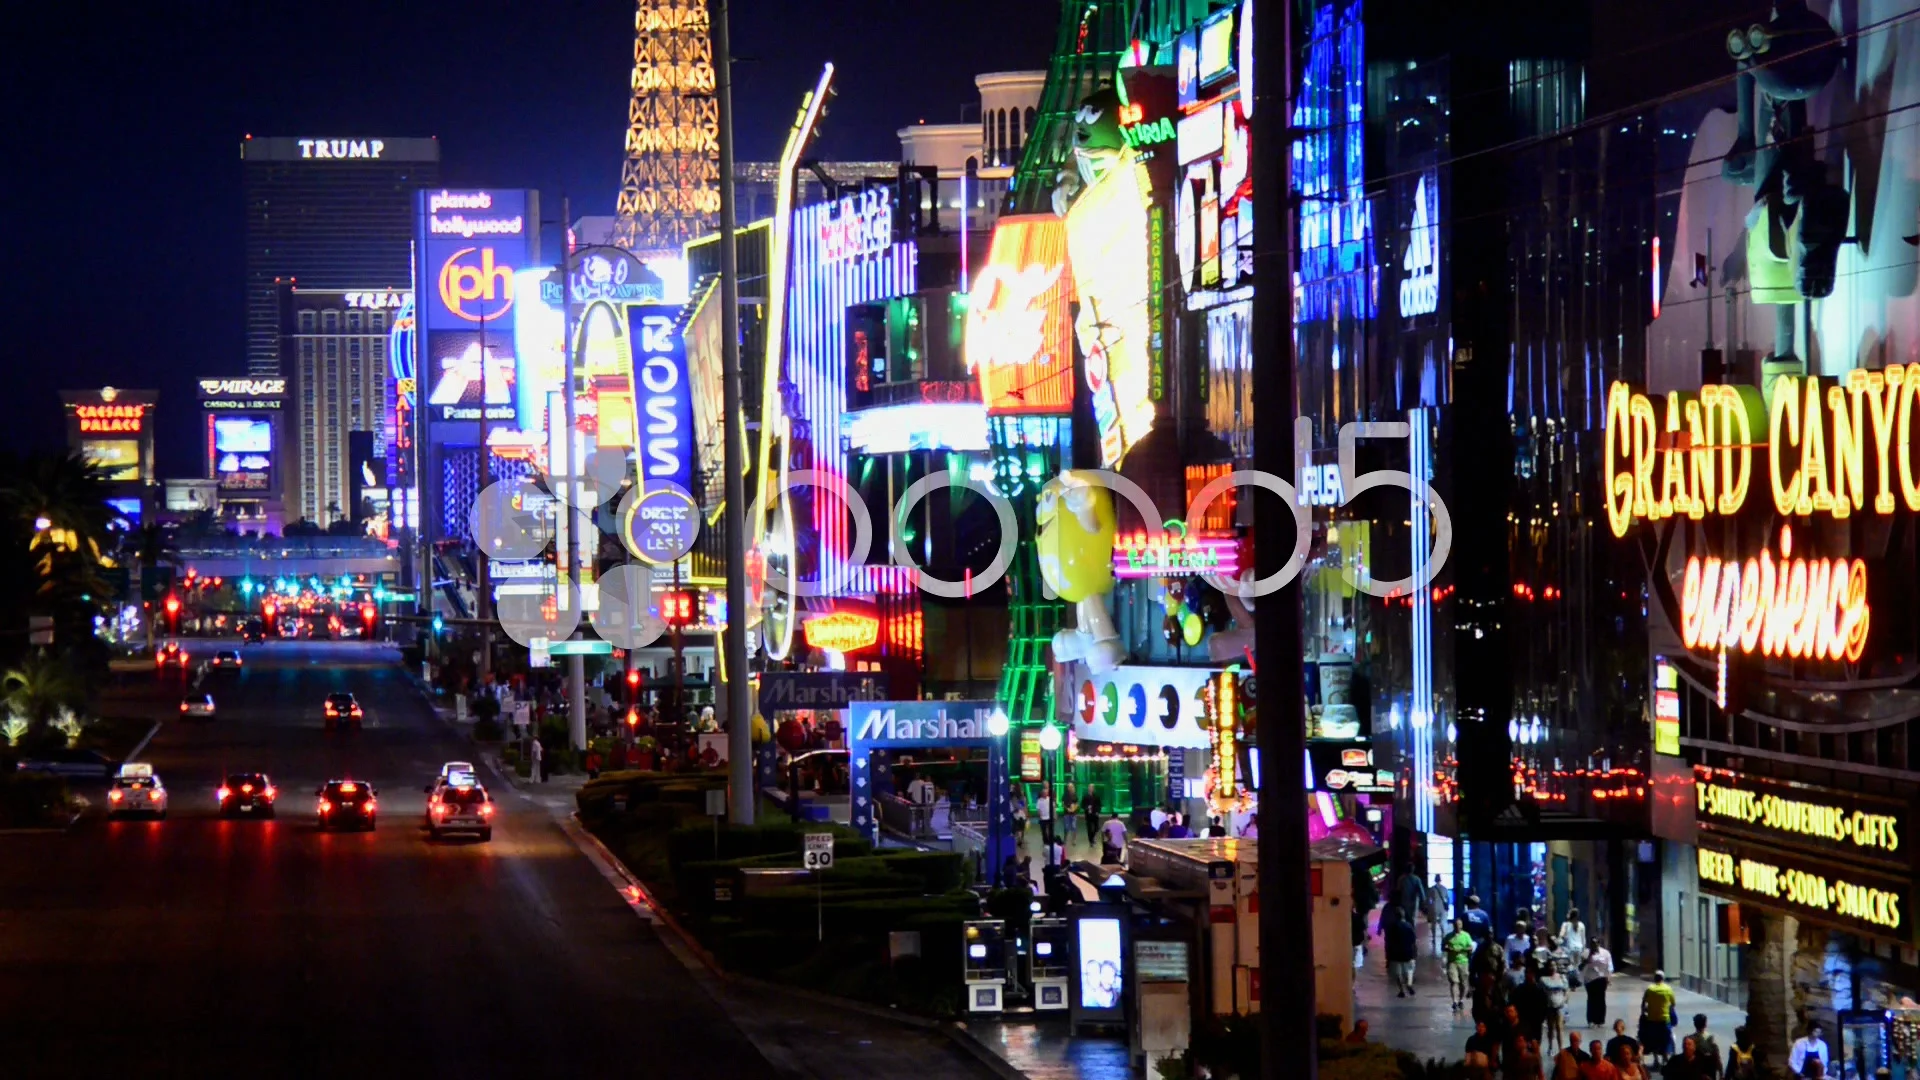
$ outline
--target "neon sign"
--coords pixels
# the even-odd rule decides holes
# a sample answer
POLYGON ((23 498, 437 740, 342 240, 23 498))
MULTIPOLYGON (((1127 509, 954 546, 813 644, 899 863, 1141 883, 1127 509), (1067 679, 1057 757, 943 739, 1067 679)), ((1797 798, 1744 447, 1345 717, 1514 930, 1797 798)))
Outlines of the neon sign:
POLYGON ((143 430, 144 416, 148 406, 144 404, 116 405, 83 405, 74 406, 74 411, 79 421, 79 430, 83 433, 137 433, 143 430))
POLYGON ((285 378, 268 378, 264 379, 201 379, 199 385, 203 395, 216 396, 266 397, 284 395, 286 383, 285 378))
POLYGON ((1222 817, 1249 809, 1252 801, 1240 782, 1238 771, 1238 734, 1239 704, 1237 700, 1238 672, 1230 669, 1218 673, 1211 679, 1203 695, 1212 745, 1212 763, 1208 771, 1208 799, 1211 811, 1222 817))
POLYGON ((887 188, 875 187, 864 190, 857 196, 846 196, 839 201, 836 213, 822 219, 818 227, 819 258, 822 263, 831 263, 886 250, 893 242, 891 204, 887 188))
POLYGON ((299 146, 301 159, 323 159, 346 160, 357 159, 380 160, 386 146, 383 140, 317 139, 298 139, 295 143, 299 146))
POLYGON ((849 652, 869 647, 877 643, 879 623, 877 617, 849 612, 836 612, 806 620, 802 626, 803 638, 810 647, 839 652, 849 652))
POLYGON ((1775 657, 1855 662, 1864 650, 1871 614, 1867 600, 1867 572, 1864 560, 1793 558, 1791 527, 1782 527, 1779 559, 1766 549, 1743 564, 1694 555, 1688 560, 1683 577, 1681 635, 1687 648, 1708 651, 1724 650, 1775 657))
POLYGON ((1234 578, 1239 572, 1239 543, 1233 539, 1184 537, 1176 535, 1151 536, 1141 532, 1132 537, 1117 538, 1113 554, 1113 570, 1116 577, 1131 578, 1219 574, 1234 578))
POLYGON ((1149 120, 1144 117, 1143 105, 1135 101, 1121 106, 1118 116, 1122 134, 1128 145, 1136 148, 1154 145, 1175 140, 1176 134, 1173 119, 1166 115, 1149 120))
POLYGON ((637 411, 644 417, 641 427, 643 476, 649 481, 667 481, 689 491, 693 485, 693 405, 688 379, 685 343, 678 326, 679 308, 631 305, 627 309, 639 396, 637 411))
POLYGON ((1431 314, 1437 310, 1439 297, 1438 264, 1439 235, 1437 225, 1438 181, 1437 172, 1429 171, 1418 178, 1414 191, 1412 213, 1408 231, 1408 245, 1403 264, 1404 276, 1399 286, 1399 309, 1403 317, 1431 314))
POLYGON ((1835 792, 1830 795, 1811 789, 1794 788, 1734 775, 1723 780, 1695 777, 1696 813, 1712 825, 1725 825, 1786 838, 1824 841, 1875 856, 1897 856, 1901 849, 1900 830, 1904 823, 1901 815, 1867 811, 1850 796, 1835 792))
POLYGON ((1086 362, 1086 379, 1100 436, 1101 464, 1113 468, 1150 428, 1156 412, 1149 393, 1151 367, 1149 262, 1159 253, 1149 251, 1149 219, 1143 173, 1132 160, 1120 160, 1080 195, 1066 213, 1066 240, 1080 306, 1074 325, 1086 362))
POLYGON ((1804 864, 1784 853, 1770 853, 1764 858, 1713 849, 1703 845, 1697 851, 1699 878, 1736 895, 1747 896, 1848 925, 1859 926, 1871 932, 1892 932, 1903 937, 1908 929, 1908 887, 1893 879, 1828 865, 1804 864))

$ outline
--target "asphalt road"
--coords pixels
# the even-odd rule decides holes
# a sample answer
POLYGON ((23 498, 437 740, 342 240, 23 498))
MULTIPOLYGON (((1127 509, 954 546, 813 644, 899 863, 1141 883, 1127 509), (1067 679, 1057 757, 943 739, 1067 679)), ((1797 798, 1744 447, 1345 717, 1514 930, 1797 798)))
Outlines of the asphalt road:
POLYGON ((178 687, 156 683, 135 694, 168 720, 144 753, 171 793, 168 821, 105 821, 96 807, 69 833, 0 836, 0 1075, 359 1075, 552 1076, 746 1077, 869 1073, 852 1067, 927 1056, 918 1076, 972 1074, 934 1034, 867 1031, 771 1003, 715 999, 574 845, 545 805, 509 793, 483 770, 500 806, 492 841, 430 841, 423 827, 426 784, 444 761, 472 755, 400 672, 395 652, 369 644, 280 642, 247 648, 241 674, 210 679, 219 714, 211 723, 178 721, 178 687), (371 782, 379 793, 379 825, 372 833, 319 833, 313 789, 334 776, 371 782), (222 820, 213 794, 226 770, 265 770, 282 792, 277 820, 222 820), (320 712, 325 693, 352 690, 366 708, 363 732, 324 732, 320 712))

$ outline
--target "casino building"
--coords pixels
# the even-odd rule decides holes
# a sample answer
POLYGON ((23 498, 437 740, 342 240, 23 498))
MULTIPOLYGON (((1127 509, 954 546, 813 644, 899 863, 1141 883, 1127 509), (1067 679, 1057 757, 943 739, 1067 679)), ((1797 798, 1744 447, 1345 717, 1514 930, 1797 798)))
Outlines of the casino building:
POLYGON ((211 377, 198 380, 201 429, 199 435, 205 466, 203 478, 214 482, 213 501, 220 520, 236 530, 278 534, 286 522, 281 499, 286 441, 286 378, 229 378, 211 377))
MULTIPOLYGON (((284 284, 277 289, 281 310, 281 356, 286 358, 287 377, 251 380, 264 386, 281 383, 286 397, 262 396, 276 405, 248 410, 259 417, 278 410, 287 417, 275 431, 278 457, 263 484, 283 490, 286 521, 307 521, 325 528, 340 520, 364 520, 378 512, 355 497, 367 487, 386 487, 385 448, 388 410, 390 329, 412 296, 406 288, 315 289, 284 284)), ((255 427, 248 430, 263 435, 267 429, 255 427)))
POLYGON ((109 503, 137 526, 154 509, 158 494, 154 438, 158 390, 132 390, 104 387, 96 389, 64 391, 60 394, 65 414, 69 448, 101 467, 109 489, 109 503))
POLYGON ((269 377, 291 373, 284 370, 282 315, 277 286, 296 283, 305 289, 342 290, 405 286, 410 281, 413 190, 438 183, 440 152, 436 138, 248 137, 240 145, 245 216, 247 362, 250 375, 269 377))

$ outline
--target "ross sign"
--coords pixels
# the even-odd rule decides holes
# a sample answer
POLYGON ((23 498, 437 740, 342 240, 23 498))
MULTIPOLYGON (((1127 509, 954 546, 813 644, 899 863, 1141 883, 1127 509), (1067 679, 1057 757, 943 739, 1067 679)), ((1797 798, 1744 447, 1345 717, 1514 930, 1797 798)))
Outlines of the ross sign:
POLYGON ((759 675, 758 704, 760 714, 769 715, 779 711, 846 708, 852 701, 876 699, 884 692, 880 676, 870 673, 773 671, 759 675))
POLYGON ((551 641, 546 650, 550 656, 572 656, 609 655, 614 651, 612 642, 602 639, 582 639, 578 640, 551 641))
POLYGON ((885 250, 893 243, 892 202, 889 188, 876 186, 841 198, 832 212, 821 216, 818 228, 819 258, 822 263, 833 263, 885 250))
POLYGON ((629 305, 626 309, 635 385, 634 408, 638 417, 641 441, 639 459, 647 482, 663 481, 691 491, 694 483, 693 404, 687 365, 686 343, 679 323, 680 307, 658 305, 629 305))
POLYGON ((691 551, 698 537, 702 521, 697 505, 687 492, 675 486, 650 487, 646 492, 628 503, 622 520, 623 538, 629 550, 643 561, 656 566, 670 564, 691 551))
POLYGON ((1432 314, 1438 309, 1439 289, 1439 223, 1438 198, 1439 184, 1437 171, 1430 170, 1420 175, 1416 182, 1408 232, 1407 249, 1402 263, 1403 275, 1399 285, 1399 310, 1403 317, 1432 314))
POLYGON ((1881 800, 1844 791, 1792 784, 1721 770, 1696 770, 1694 786, 1696 820, 1711 830, 1816 847, 1832 856, 1890 862, 1905 866, 1911 861, 1910 849, 1903 849, 1903 832, 1909 824, 1912 808, 1907 802, 1881 800))
POLYGON ((1212 749, 1212 741, 1203 722, 1205 716, 1200 695, 1217 668, 1124 665, 1109 672, 1087 675, 1079 684, 1070 707, 1073 718, 1073 734, 1082 741, 1127 744, 1168 749, 1212 749))
POLYGON ((832 868, 833 862, 834 836, 829 833, 809 833, 804 835, 803 865, 809 871, 822 871, 832 868))
POLYGON ((977 273, 969 292, 963 347, 966 364, 979 380, 981 397, 990 413, 1065 412, 1073 402, 1072 320, 1068 304, 1072 284, 1066 264, 1066 225, 1056 214, 1002 216, 996 223, 987 257, 977 273))
POLYGON ((1116 538, 1113 553, 1114 577, 1122 578, 1218 575, 1233 578, 1239 575, 1239 541, 1231 538, 1186 537, 1171 533, 1155 536, 1139 533, 1131 537, 1116 538))
POLYGON ((1753 902, 1800 917, 1881 938, 1912 942, 1912 885, 1906 878, 1839 866, 1827 861, 1774 850, 1725 845, 1702 836, 1696 850, 1698 875, 1704 891, 1727 898, 1753 902))
POLYGON ((850 743, 876 743, 892 746, 942 746, 960 743, 987 743, 990 739, 988 720, 998 706, 994 701, 955 701, 906 700, 902 701, 856 701, 848 703, 850 743))
POLYGON ((303 138, 294 140, 299 149, 301 159, 324 160, 380 160, 386 149, 386 141, 379 139, 329 139, 303 138))
POLYGON ((848 652, 870 647, 878 640, 879 620, 874 616, 852 612, 840 611, 807 619, 802 625, 803 638, 810 647, 837 652, 848 652))

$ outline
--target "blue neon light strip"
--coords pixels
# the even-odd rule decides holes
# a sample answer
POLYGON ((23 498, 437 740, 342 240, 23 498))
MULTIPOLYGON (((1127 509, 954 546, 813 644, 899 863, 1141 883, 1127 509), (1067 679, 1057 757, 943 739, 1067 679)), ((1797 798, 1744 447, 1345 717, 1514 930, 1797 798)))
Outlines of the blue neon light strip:
MULTIPOLYGON (((1413 775, 1409 793, 1416 832, 1434 831, 1434 807, 1431 795, 1434 769, 1434 701, 1432 659, 1432 599, 1434 586, 1430 583, 1414 587, 1411 598, 1412 680, 1412 704, 1410 715, 1413 775)), ((1416 583, 1425 577, 1431 561, 1429 508, 1421 490, 1415 490, 1410 499, 1412 573, 1416 583)), ((1416 488, 1432 479, 1430 419, 1426 408, 1409 409, 1410 439, 1410 471, 1416 488)))
MULTIPOLYGON (((842 204, 825 202, 795 213, 786 377, 792 386, 789 414, 797 443, 803 430, 812 449, 807 466, 843 478, 847 475, 843 417, 846 412, 846 308, 911 293, 917 289, 917 247, 911 242, 893 244, 878 252, 832 262, 823 262, 822 228, 842 204)), ((850 541, 847 514, 838 497, 804 489, 797 494, 810 500, 819 541, 819 581, 829 595, 845 595, 855 585, 847 564, 850 541)))
POLYGON ((1308 133, 1295 143, 1293 177, 1301 192, 1300 235, 1300 322, 1330 318, 1336 306, 1344 317, 1370 319, 1375 315, 1375 282, 1371 204, 1364 194, 1364 155, 1366 67, 1361 0, 1337 0, 1317 8, 1294 123, 1308 133))

